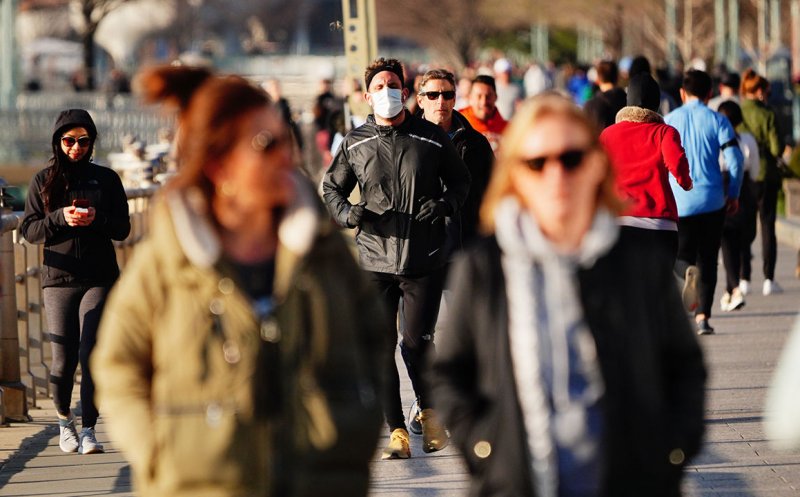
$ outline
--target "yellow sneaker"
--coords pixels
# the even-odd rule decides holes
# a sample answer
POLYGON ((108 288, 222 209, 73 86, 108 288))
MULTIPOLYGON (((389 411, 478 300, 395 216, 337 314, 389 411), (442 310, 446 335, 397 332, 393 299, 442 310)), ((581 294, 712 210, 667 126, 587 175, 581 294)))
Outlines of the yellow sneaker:
POLYGON ((449 443, 449 438, 443 426, 438 420, 438 418, 432 409, 423 409, 419 416, 419 420, 422 426, 423 436, 423 452, 428 453, 444 449, 449 443))
POLYGON ((409 434, 405 429, 397 428, 391 434, 389 444, 384 449, 382 455, 382 459, 408 459, 411 455, 409 443, 409 434))

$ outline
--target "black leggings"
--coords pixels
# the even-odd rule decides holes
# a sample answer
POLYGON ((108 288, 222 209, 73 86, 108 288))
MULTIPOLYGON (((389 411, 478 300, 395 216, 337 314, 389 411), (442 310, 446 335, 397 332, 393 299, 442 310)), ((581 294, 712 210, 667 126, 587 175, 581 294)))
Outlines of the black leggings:
POLYGON ((761 235, 764 279, 773 280, 775 270, 777 254, 777 241, 775 228, 777 207, 778 193, 781 187, 781 183, 756 182, 757 201, 759 220, 761 224, 761 235))
POLYGON ((717 261, 720 248, 725 212, 725 208, 717 211, 679 218, 678 225, 678 250, 675 271, 680 278, 685 278, 685 272, 689 265, 696 265, 699 271, 698 292, 698 306, 694 314, 704 314, 707 318, 711 316, 715 286, 717 282, 717 261))
MULTIPOLYGON (((400 297, 403 301, 404 326, 400 346, 402 356, 415 393, 419 398, 420 408, 430 408, 427 385, 423 378, 428 354, 433 353, 433 334, 438 315, 444 280, 444 271, 440 269, 426 275, 413 277, 372 272, 373 280, 392 317, 397 315, 400 297)), ((397 340, 397 330, 392 327, 387 342, 390 352, 388 359, 385 381, 386 385, 383 402, 384 415, 390 430, 406 427, 401 400, 399 375, 394 357, 397 340)))
POLYGON ((89 361, 91 353, 95 345, 98 327, 109 288, 101 287, 73 286, 75 287, 47 287, 43 289, 43 296, 52 349, 52 364, 50 374, 55 406, 59 414, 69 416, 75 372, 79 363, 82 372, 80 396, 82 411, 82 426, 87 427, 94 427, 99 414, 94 399, 94 386, 89 361))

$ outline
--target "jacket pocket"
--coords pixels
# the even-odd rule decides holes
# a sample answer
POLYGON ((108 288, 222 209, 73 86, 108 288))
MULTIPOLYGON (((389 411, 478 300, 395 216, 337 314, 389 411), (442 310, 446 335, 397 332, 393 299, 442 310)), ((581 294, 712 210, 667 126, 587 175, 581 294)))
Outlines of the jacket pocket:
POLYGON ((224 488, 234 494, 243 493, 242 489, 255 484, 259 475, 265 473, 258 462, 264 459, 259 452, 259 447, 266 447, 254 427, 243 424, 234 411, 212 404, 204 409, 198 406, 194 412, 169 413, 158 416, 155 421, 156 437, 156 446, 154 478, 162 495, 176 494, 194 488, 224 488), (239 488, 239 492, 231 490, 239 488))

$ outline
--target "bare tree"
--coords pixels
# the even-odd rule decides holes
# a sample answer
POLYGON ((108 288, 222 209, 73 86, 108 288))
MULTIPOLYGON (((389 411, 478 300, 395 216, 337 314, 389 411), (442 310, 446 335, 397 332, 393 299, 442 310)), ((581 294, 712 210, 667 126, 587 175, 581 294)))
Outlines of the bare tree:
POLYGON ((130 0, 72 0, 70 4, 72 11, 76 16, 75 28, 79 35, 83 46, 84 76, 87 90, 94 90, 96 86, 94 76, 95 45, 94 38, 98 27, 101 21, 112 11, 130 0))
POLYGON ((377 0, 376 4, 378 32, 384 35, 396 36, 411 40, 435 50, 448 62, 460 69, 473 60, 476 53, 482 42, 497 26, 491 11, 493 2, 482 0, 441 0, 433 4, 428 0, 405 0, 401 2, 394 0, 377 0))

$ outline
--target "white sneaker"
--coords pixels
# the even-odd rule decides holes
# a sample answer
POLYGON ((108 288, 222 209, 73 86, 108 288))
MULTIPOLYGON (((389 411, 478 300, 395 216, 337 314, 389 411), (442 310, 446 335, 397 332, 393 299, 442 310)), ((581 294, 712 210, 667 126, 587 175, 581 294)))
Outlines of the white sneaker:
POLYGON ((94 427, 84 427, 80 434, 80 453, 83 454, 104 453, 104 447, 97 441, 94 427))
POLYGON ((784 291, 777 282, 769 279, 766 279, 763 284, 762 292, 764 296, 781 293, 784 291))
POLYGON ((745 296, 749 294, 750 286, 750 282, 747 280, 741 279, 738 287, 741 292, 743 296, 745 296))
POLYGON ((727 292, 725 292, 722 296, 720 302, 720 310, 724 312, 726 312, 729 310, 731 298, 731 294, 727 292))
POLYGON ((734 288, 730 295, 729 303, 727 311, 733 311, 738 310, 745 306, 745 301, 741 291, 739 288, 734 288))
POLYGON ((77 431, 75 425, 75 420, 73 416, 67 423, 66 420, 59 419, 60 436, 59 439, 59 446, 61 450, 66 453, 73 453, 78 451, 79 445, 79 440, 77 431))
POLYGON ((688 312, 694 312, 698 305, 698 300, 697 283, 699 275, 698 267, 691 265, 686 269, 682 294, 682 299, 685 307, 688 312))

